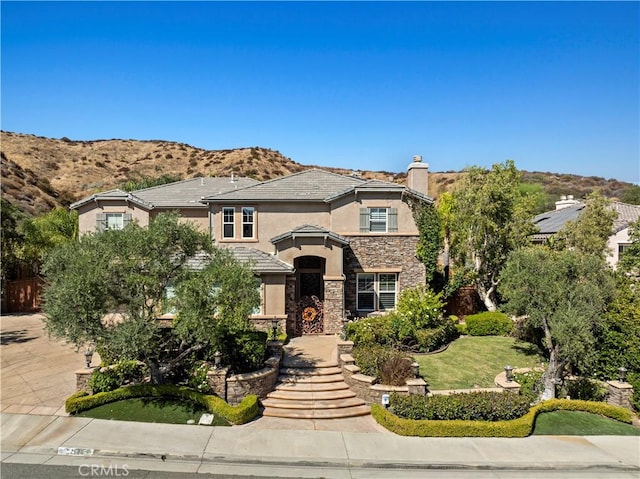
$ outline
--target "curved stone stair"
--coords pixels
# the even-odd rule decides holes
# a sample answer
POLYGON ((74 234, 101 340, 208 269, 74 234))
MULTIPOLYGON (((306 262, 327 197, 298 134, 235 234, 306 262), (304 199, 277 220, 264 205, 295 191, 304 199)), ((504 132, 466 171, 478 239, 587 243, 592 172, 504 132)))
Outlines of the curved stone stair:
POLYGON ((266 399, 262 400, 264 408, 263 415, 272 417, 310 419, 332 419, 362 416, 370 414, 370 408, 350 390, 345 382, 337 363, 328 362, 313 366, 298 367, 294 366, 280 368, 279 380, 274 391, 268 394, 266 399))

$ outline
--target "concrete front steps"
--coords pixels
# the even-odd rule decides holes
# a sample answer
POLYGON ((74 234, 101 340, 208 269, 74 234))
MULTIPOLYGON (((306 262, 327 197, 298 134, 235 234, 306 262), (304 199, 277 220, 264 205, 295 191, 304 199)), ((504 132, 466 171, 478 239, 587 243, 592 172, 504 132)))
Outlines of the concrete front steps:
POLYGON ((311 419, 332 419, 362 416, 370 414, 370 408, 349 389, 336 363, 325 363, 315 367, 287 367, 280 369, 279 381, 274 389, 262 402, 264 407, 263 416, 286 418, 311 419))

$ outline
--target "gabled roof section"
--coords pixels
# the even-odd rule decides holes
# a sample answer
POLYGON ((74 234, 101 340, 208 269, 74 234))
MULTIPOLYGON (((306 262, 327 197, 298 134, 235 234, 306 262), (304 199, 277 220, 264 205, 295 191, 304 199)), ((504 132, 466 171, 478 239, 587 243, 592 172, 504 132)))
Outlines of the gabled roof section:
POLYGON ((125 201, 130 202, 144 209, 152 209, 153 205, 145 201, 136 195, 119 189, 115 189, 104 192, 97 193, 76 202, 70 205, 70 209, 76 209, 88 203, 100 201, 125 201))
POLYGON ((199 177, 128 192, 118 189, 94 194, 71 205, 70 209, 75 209, 85 204, 95 201, 110 201, 121 200, 129 201, 145 209, 162 208, 207 208, 200 200, 206 196, 212 196, 258 184, 259 182, 250 178, 242 177, 199 177))
MULTIPOLYGON (((533 221, 535 225, 539 228, 539 232, 532 237, 535 240, 545 239, 561 230, 568 221, 572 221, 577 219, 583 211, 586 206, 583 202, 575 205, 568 207, 543 213, 536 216, 533 221)), ((626 228, 632 223, 636 221, 640 218, 640 205, 634 205, 618 202, 612 202, 610 208, 617 212, 618 216, 614 221, 612 235, 626 228)))
POLYGON ((257 249, 245 247, 230 247, 229 249, 237 260, 244 263, 248 263, 254 273, 258 274, 273 273, 281 273, 285 274, 294 272, 294 267, 282 261, 273 255, 257 249))
POLYGON ((200 177, 134 191, 133 193, 144 200, 156 207, 195 207, 204 208, 206 207, 201 201, 204 196, 213 196, 260 183, 250 178, 242 177, 200 177))
POLYGON ((618 202, 612 202, 611 207, 618 212, 618 217, 614 221, 614 234, 628 227, 632 223, 637 221, 640 217, 640 205, 635 205, 618 202))
POLYGON ((534 217, 533 221, 535 226, 537 226, 539 230, 539 234, 554 234, 561 230, 568 221, 572 221, 578 218, 580 214, 586 205, 581 203, 575 205, 557 210, 542 213, 534 217))
POLYGON ((204 198, 203 202, 274 201, 300 202, 321 201, 339 192, 352 189, 356 186, 364 184, 366 181, 360 178, 341 175, 317 169, 313 169, 270 180, 242 189, 204 198))
POLYGON ((318 238, 331 239, 341 244, 345 245, 349 245, 349 240, 346 238, 325 228, 315 225, 306 224, 295 228, 290 231, 277 236, 270 240, 273 245, 288 239, 293 239, 301 237, 307 238, 311 237, 318 238))

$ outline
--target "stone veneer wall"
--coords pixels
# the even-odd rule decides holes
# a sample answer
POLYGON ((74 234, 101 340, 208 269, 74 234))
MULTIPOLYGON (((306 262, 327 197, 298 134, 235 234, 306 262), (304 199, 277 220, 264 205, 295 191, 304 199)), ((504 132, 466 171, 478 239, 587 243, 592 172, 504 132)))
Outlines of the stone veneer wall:
POLYGON ((629 383, 613 380, 607 382, 608 389, 608 393, 606 401, 609 404, 626 408, 633 411, 633 407, 631 404, 631 398, 633 394, 633 386, 629 383))
POLYGON ((324 292, 325 296, 324 303, 324 334, 339 334, 342 330, 342 323, 344 315, 344 280, 332 280, 324 279, 324 292))
POLYGON ((246 395, 254 394, 261 398, 265 398, 267 394, 273 390, 279 374, 280 358, 272 357, 265 362, 265 368, 258 371, 230 376, 226 380, 226 400, 229 404, 234 405, 239 404, 246 395))
POLYGON ((352 315, 356 315, 356 303, 357 271, 365 269, 373 270, 378 269, 400 269, 398 276, 398 293, 406 288, 425 284, 426 280, 425 267, 416 257, 417 236, 401 235, 364 235, 349 237, 350 245, 344 248, 344 271, 346 276, 345 289, 345 308, 351 311, 352 315))

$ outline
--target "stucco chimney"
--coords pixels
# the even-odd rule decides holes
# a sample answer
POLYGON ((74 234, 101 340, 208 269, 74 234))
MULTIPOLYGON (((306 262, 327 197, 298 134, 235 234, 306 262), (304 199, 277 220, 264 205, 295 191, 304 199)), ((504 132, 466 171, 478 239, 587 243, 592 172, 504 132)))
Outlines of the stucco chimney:
POLYGON ((407 175, 407 187, 424 194, 428 196, 428 164, 422 162, 422 155, 415 155, 413 158, 413 162, 408 166, 407 175))
POLYGON ((580 203, 580 201, 574 199, 573 195, 561 195, 560 200, 555 202, 556 210, 558 210, 572 206, 576 204, 580 203))

